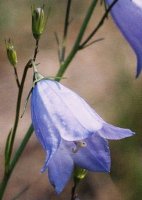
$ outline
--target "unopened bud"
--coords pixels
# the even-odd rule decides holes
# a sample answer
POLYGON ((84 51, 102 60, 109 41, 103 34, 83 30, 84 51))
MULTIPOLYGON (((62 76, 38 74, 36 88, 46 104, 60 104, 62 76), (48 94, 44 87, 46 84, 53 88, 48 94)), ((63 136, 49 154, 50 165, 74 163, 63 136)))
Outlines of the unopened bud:
POLYGON ((32 31, 33 35, 36 40, 40 40, 39 39, 45 28, 45 18, 44 7, 40 8, 41 7, 33 9, 32 10, 32 31))
POLYGON ((75 167, 74 172, 74 179, 77 181, 79 181, 85 178, 87 174, 87 170, 84 169, 79 167, 75 167))
POLYGON ((8 59, 12 66, 13 65, 15 67, 16 67, 17 61, 17 54, 13 44, 12 43, 10 39, 7 41, 5 40, 6 47, 7 53, 7 55, 8 59))

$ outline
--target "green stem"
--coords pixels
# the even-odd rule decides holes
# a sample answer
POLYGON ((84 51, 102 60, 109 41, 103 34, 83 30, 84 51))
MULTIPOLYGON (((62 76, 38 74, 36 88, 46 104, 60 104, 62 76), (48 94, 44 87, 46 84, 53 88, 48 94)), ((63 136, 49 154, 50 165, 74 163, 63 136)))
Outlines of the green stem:
MULTIPOLYGON (((13 158, 11 162, 10 163, 13 148, 15 137, 18 125, 20 114, 21 101, 24 85, 28 69, 31 67, 32 60, 29 60, 29 61, 25 67, 22 78, 20 86, 17 100, 16 113, 15 119, 14 126, 12 130, 11 143, 10 141, 9 154, 7 163, 8 165, 5 169, 4 176, 0 185, 0 200, 2 200, 7 184, 15 166, 21 155, 26 146, 26 145, 30 138, 33 132, 33 130, 32 123, 30 126, 25 136, 20 145, 13 158)), ((34 52, 33 60, 35 61, 37 56, 38 50, 39 40, 36 40, 36 46, 34 52)))
POLYGON ((70 12, 72 0, 68 0, 67 5, 66 11, 66 15, 64 25, 64 33, 63 38, 64 40, 67 36, 68 30, 69 20, 70 16, 70 12))
POLYGON ((13 158, 12 162, 10 163, 9 170, 5 173, 2 181, 0 185, 0 200, 2 200, 6 187, 10 177, 11 177, 13 170, 19 159, 25 148, 25 147, 29 140, 33 132, 33 128, 31 124, 27 132, 20 145, 13 158))
POLYGON ((32 123, 29 127, 29 128, 22 141, 13 158, 13 159, 10 164, 10 168, 9 168, 11 172, 12 172, 18 160, 23 152, 23 151, 25 148, 25 147, 29 140, 32 134, 34 129, 33 128, 32 123))
POLYGON ((8 151, 8 154, 7 161, 5 161, 7 164, 7 166, 5 166, 5 170, 3 179, 0 185, 0 200, 2 200, 4 193, 5 190, 9 179, 11 175, 10 164, 10 160, 12 153, 15 137, 18 125, 20 112, 21 101, 23 90, 24 85, 28 69, 30 65, 30 61, 31 62, 30 60, 25 67, 22 78, 19 90, 17 99, 16 114, 15 119, 14 126, 12 130, 12 132, 10 144, 8 151))
POLYGON ((38 52, 39 44, 39 39, 36 40, 36 45, 34 53, 33 60, 35 62, 38 52))
POLYGON ((20 81, 19 80, 17 70, 15 65, 14 68, 14 72, 17 85, 20 90, 20 81))
POLYGON ((2 200, 4 194, 8 181, 10 177, 10 174, 9 173, 5 173, 1 183, 0 186, 0 200, 2 200))
POLYGON ((60 59, 60 63, 63 63, 65 59, 66 47, 66 42, 68 33, 69 23, 70 13, 72 0, 68 0, 67 4, 66 13, 64 25, 64 30, 62 42, 62 47, 60 59))
MULTIPOLYGON (((8 161, 9 162, 11 158, 13 147, 16 133, 19 121, 20 113, 21 102, 23 91, 25 81, 28 69, 30 69, 28 68, 32 66, 31 65, 32 61, 30 60, 29 60, 24 69, 24 70, 21 82, 18 93, 16 108, 16 112, 14 126, 12 130, 11 142, 10 143, 8 161)), ((36 46, 34 52, 33 60, 35 61, 37 56, 38 50, 39 40, 36 40, 36 46)))
POLYGON ((56 73, 56 77, 59 77, 54 80, 59 81, 60 81, 68 66, 72 60, 75 56, 79 49, 79 46, 84 34, 86 29, 91 17, 94 10, 98 1, 99 0, 93 0, 88 10, 84 20, 80 29, 78 36, 72 49, 70 53, 63 64, 61 66, 57 74, 56 73))
POLYGON ((13 148, 15 137, 18 125, 20 113, 20 109, 22 96, 24 85, 28 69, 29 69, 31 61, 29 61, 26 65, 24 70, 20 86, 17 99, 16 113, 15 118, 14 126, 12 130, 11 143, 10 142, 9 153, 9 160, 10 160, 13 148))
POLYGON ((108 15, 108 14, 112 8, 117 2, 119 0, 114 0, 110 5, 108 8, 107 10, 106 8, 106 11, 97 25, 94 29, 85 40, 79 47, 80 50, 84 48, 84 46, 85 48, 87 44, 96 33, 100 28, 103 24, 106 19, 107 19, 108 15))

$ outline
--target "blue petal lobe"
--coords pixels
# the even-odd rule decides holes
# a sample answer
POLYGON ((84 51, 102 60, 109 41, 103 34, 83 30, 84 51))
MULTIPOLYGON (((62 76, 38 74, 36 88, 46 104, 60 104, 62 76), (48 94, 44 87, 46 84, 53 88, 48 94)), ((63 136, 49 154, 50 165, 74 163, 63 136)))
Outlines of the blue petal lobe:
POLYGON ((62 138, 69 141, 73 141, 82 139, 86 138, 91 135, 97 130, 101 129, 102 127, 102 123, 98 116, 93 114, 93 111, 87 111, 89 110, 89 106, 83 99, 73 92, 65 87, 61 84, 55 81, 47 80, 43 80, 39 82, 38 82, 36 86, 35 86, 37 89, 41 97, 44 104, 44 107, 50 116, 57 129, 58 129, 62 138))
POLYGON ((56 151, 60 143, 61 139, 59 132, 52 121, 51 116, 48 114, 47 109, 44 105, 42 97, 38 92, 38 90, 36 86, 33 90, 31 98, 31 113, 32 121, 36 135, 41 144, 46 152, 46 159, 45 164, 42 170, 43 171, 47 168, 48 162, 49 160, 56 151))
MULTIPOLYGON (((86 139, 83 141, 86 143, 86 147, 83 147, 81 148, 75 153, 72 152, 71 147, 70 148, 71 155, 76 165, 80 166, 82 168, 86 169, 90 171, 101 172, 110 172, 110 164, 111 164, 109 147, 108 144, 107 140, 103 138, 98 135, 93 135, 93 136, 86 139)), ((74 148, 72 145, 72 149, 74 148)))
POLYGON ((67 149, 61 144, 59 148, 56 153, 55 153, 53 157, 49 162, 48 169, 48 173, 49 179, 51 183, 55 188, 55 189, 57 193, 63 192, 62 191, 69 180, 72 174, 74 166, 73 161, 70 155, 69 154, 67 149))
POLYGON ((107 123, 105 123, 104 122, 103 127, 102 129, 98 131, 98 134, 102 137, 107 138, 105 139, 116 140, 121 139, 135 135, 134 134, 134 132, 130 131, 132 130, 117 127, 107 123))
MULTIPOLYGON (((114 6, 111 11, 112 16, 114 20, 127 40, 135 52, 137 56, 137 70, 136 77, 138 77, 142 69, 142 27, 141 25, 142 21, 142 4, 140 1, 134 0, 118 0, 118 1, 114 6)), ((113 1, 114 0, 106 0, 109 6, 113 1)))

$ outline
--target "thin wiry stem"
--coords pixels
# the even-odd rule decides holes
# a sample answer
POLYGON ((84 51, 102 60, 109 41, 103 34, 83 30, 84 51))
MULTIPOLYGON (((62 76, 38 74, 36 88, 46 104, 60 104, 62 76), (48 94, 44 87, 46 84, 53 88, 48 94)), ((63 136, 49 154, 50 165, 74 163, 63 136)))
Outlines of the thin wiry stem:
POLYGON ((81 49, 80 50, 84 49, 90 46, 103 40, 104 40, 104 38, 101 38, 97 39, 87 44, 81 49))
POLYGON ((13 69, 14 67, 14 71, 16 82, 19 89, 20 87, 20 83, 17 71, 16 67, 14 65, 13 69))
POLYGON ((78 199, 78 196, 76 192, 77 186, 78 185, 77 181, 74 180, 74 184, 72 188, 71 195, 71 200, 75 200, 78 199))
POLYGON ((34 52, 33 61, 35 61, 38 53, 39 44, 39 40, 36 40, 36 46, 34 52))
POLYGON ((13 148, 15 137, 19 121, 20 110, 21 104, 22 95, 25 81, 27 74, 27 72, 30 66, 31 61, 29 61, 26 65, 23 73, 22 80, 21 79, 20 87, 18 92, 16 111, 15 120, 14 125, 12 129, 12 133, 10 145, 9 152, 9 160, 10 160, 13 148))
POLYGON ((5 172, 4 176, 0 185, 0 200, 2 200, 6 187, 11 176, 14 168, 18 161, 25 148, 25 147, 29 140, 33 132, 33 126, 31 125, 28 130, 21 143, 19 146, 19 147, 14 156, 9 166, 9 170, 6 172, 5 172))
POLYGON ((93 39, 92 38, 104 23, 105 19, 107 18, 109 13, 112 8, 117 2, 119 0, 114 0, 106 10, 106 11, 99 22, 95 28, 89 35, 85 40, 79 47, 79 49, 83 49, 85 45, 86 47, 87 43, 91 40, 89 39, 93 39))
POLYGON ((68 0, 66 10, 65 20, 64 25, 64 31, 63 36, 62 47, 60 57, 60 63, 63 63, 65 58, 66 48, 66 43, 68 32, 69 24, 70 16, 70 12, 71 8, 72 0, 68 0))
MULTIPOLYGON (((25 81, 27 74, 28 69, 31 67, 31 60, 28 60, 30 61, 26 64, 23 74, 20 86, 17 99, 15 120, 13 130, 12 128, 11 144, 9 150, 9 160, 10 158, 12 153, 14 142, 17 129, 19 121, 20 113, 21 102, 23 91, 25 81)), ((33 60, 35 61, 37 56, 38 50, 38 48, 39 40, 36 40, 36 47, 35 47, 33 60)))
POLYGON ((21 101, 24 85, 27 73, 28 70, 30 65, 30 60, 25 67, 22 78, 18 94, 17 101, 16 112, 14 125, 12 129, 10 145, 8 151, 8 155, 7 160, 6 162, 8 166, 4 166, 6 167, 5 170, 3 179, 0 185, 0 200, 2 199, 3 195, 7 185, 9 179, 11 174, 11 170, 9 169, 10 161, 12 153, 14 142, 15 138, 18 125, 19 121, 20 109, 21 105, 21 101))
MULTIPOLYGON (((28 70, 32 65, 31 64, 31 60, 29 60, 29 61, 26 65, 24 69, 24 70, 20 86, 18 93, 17 101, 16 112, 14 125, 12 129, 11 139, 10 144, 8 151, 8 155, 7 159, 8 159, 6 162, 8 166, 6 166, 3 178, 1 183, 0 184, 0 200, 2 200, 7 184, 15 166, 23 151, 33 132, 33 128, 31 124, 27 132, 27 133, 21 143, 12 160, 11 162, 11 157, 13 149, 13 147, 17 130, 18 125, 20 116, 20 112, 21 102, 24 86, 24 85, 26 78, 28 70)), ((39 42, 40 41, 36 40, 36 46, 34 52, 33 60, 35 61, 37 56, 38 50, 38 46, 39 42)))
POLYGON ((29 185, 25 187, 24 187, 22 191, 21 191, 13 198, 10 200, 16 200, 20 199, 21 196, 29 189, 29 185))
POLYGON ((59 38, 57 33, 55 31, 54 36, 55 34, 55 39, 57 44, 58 50, 57 48, 58 56, 59 64, 61 64, 60 51, 60 43, 59 38))
POLYGON ((89 22, 91 18, 93 12, 95 8, 98 1, 99 0, 94 0, 90 3, 92 4, 90 5, 84 20, 81 27, 78 35, 73 47, 71 51, 67 57, 64 63, 62 64, 61 65, 61 66, 57 74, 56 73, 56 77, 61 77, 61 78, 55 78, 56 81, 60 81, 60 80, 62 77, 69 65, 72 60, 75 56, 79 49, 79 46, 81 41, 83 37, 89 22))

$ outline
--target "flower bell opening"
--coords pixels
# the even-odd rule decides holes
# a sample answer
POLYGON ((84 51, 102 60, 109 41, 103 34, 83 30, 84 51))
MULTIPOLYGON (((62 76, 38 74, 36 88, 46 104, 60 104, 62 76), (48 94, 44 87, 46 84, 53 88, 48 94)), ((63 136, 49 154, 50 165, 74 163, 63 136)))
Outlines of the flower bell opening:
POLYGON ((116 140, 132 136, 134 134, 131 130, 122 128, 116 127, 106 122, 79 96, 76 93, 65 87, 57 81, 43 79, 37 82, 34 87, 32 91, 31 100, 31 111, 32 121, 35 131, 36 135, 44 149, 46 153, 46 158, 43 170, 44 171, 48 170, 48 174, 50 182, 54 186, 57 193, 60 193, 64 188, 71 176, 75 166, 78 166, 86 170, 98 172, 103 172, 107 173, 110 172, 110 163, 111 165, 109 147, 107 139, 112 139, 116 140))
POLYGON ((80 148, 84 148, 87 147, 87 143, 84 141, 77 141, 73 143, 77 146, 74 148, 72 148, 72 152, 75 153, 77 153, 78 152, 80 148))

